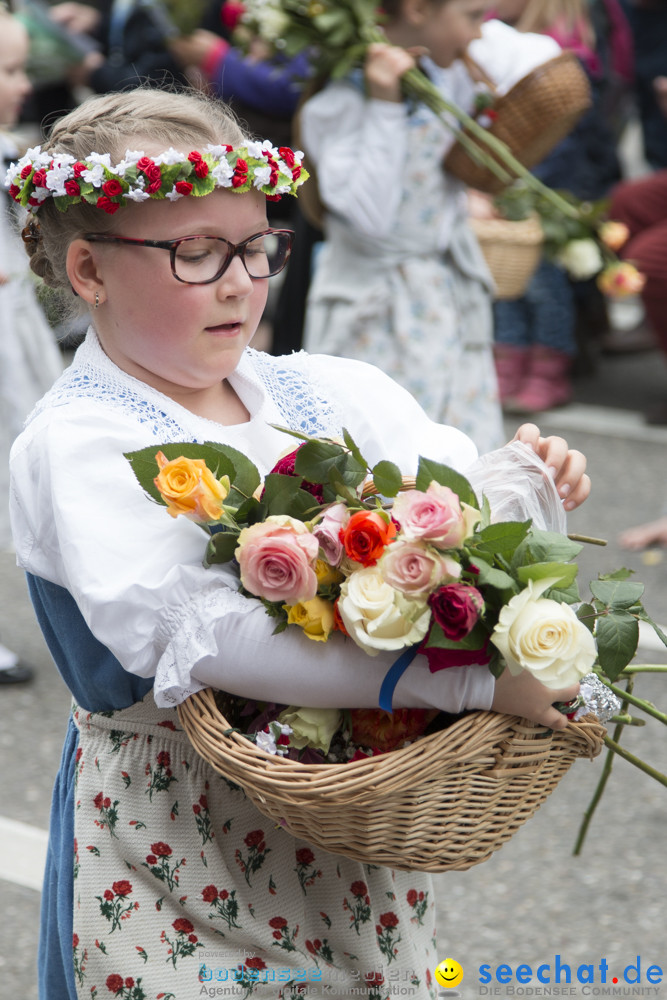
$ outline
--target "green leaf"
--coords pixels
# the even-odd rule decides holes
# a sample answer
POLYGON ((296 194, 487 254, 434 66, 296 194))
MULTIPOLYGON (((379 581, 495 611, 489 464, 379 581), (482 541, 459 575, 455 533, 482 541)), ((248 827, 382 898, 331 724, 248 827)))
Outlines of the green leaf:
POLYGON ((567 589, 576 579, 578 568, 576 564, 570 563, 561 563, 548 562, 544 563, 535 563, 531 565, 519 567, 516 572, 520 582, 527 583, 529 579, 535 581, 553 577, 556 581, 553 589, 567 589))
POLYGON ((265 483, 265 492, 259 504, 263 519, 269 516, 287 514, 297 519, 306 520, 309 515, 318 504, 314 497, 308 492, 300 488, 301 480, 295 476, 271 473, 266 476, 265 483))
POLYGON ((475 539, 475 549, 492 554, 511 555, 526 536, 531 526, 531 520, 524 522, 501 522, 484 527, 479 534, 479 540, 475 539))
POLYGON ((520 544, 515 551, 512 561, 513 568, 544 562, 567 563, 576 557, 581 551, 583 546, 558 533, 532 529, 520 544))
POLYGON ((592 632, 594 632, 597 618, 594 607, 588 603, 582 603, 576 612, 577 618, 592 632))
POLYGON ((343 428, 343 437, 345 444, 349 451, 360 466, 367 468, 368 464, 357 445, 346 428, 343 428))
POLYGON ((637 582, 630 582, 626 580, 597 580, 590 583, 591 594, 607 607, 614 609, 625 609, 629 608, 638 602, 644 591, 644 585, 637 582))
POLYGON ((639 628, 637 619, 624 610, 618 610, 602 616, 597 621, 595 633, 598 649, 598 658, 600 665, 610 680, 614 681, 632 659, 636 652, 639 638, 639 628))
POLYGON ((479 503, 472 487, 467 479, 450 467, 420 456, 416 484, 416 489, 426 492, 430 483, 434 481, 453 490, 460 500, 478 509, 479 503))
POLYGON ((429 631, 427 646, 430 647, 450 649, 481 650, 484 646, 488 638, 489 633, 482 623, 478 622, 468 635, 460 640, 452 640, 446 637, 440 625, 434 623, 429 631))
POLYGON ((400 469, 392 462, 384 460, 377 463, 372 470, 373 480, 376 488, 381 495, 387 497, 395 497, 401 489, 402 483, 402 475, 400 469))
POLYGON ((245 486, 251 486, 248 492, 252 493, 261 480, 255 467, 241 452, 221 446, 187 442, 155 445, 133 452, 125 453, 136 477, 143 489, 154 499, 163 504, 165 503, 155 486, 154 480, 160 471, 155 456, 161 450, 169 462, 182 456, 193 459, 203 459, 216 478, 227 475, 236 486, 238 478, 241 482, 240 488, 246 493, 245 486), (238 471, 230 453, 238 456, 238 471))
POLYGON ((516 593, 520 590, 514 578, 504 571, 494 567, 484 560, 473 556, 471 563, 478 571, 476 575, 476 582, 481 586, 488 585, 500 590, 510 590, 516 593))
POLYGON ((295 463, 295 472, 310 482, 321 484, 330 483, 332 471, 348 486, 354 488, 362 482, 367 474, 367 467, 361 464, 342 446, 336 443, 314 439, 310 439, 299 449, 295 463))
POLYGON ((491 508, 487 497, 484 495, 482 496, 481 519, 477 530, 482 530, 491 524, 491 508))
POLYGON ((217 531, 211 536, 206 549, 204 560, 204 565, 207 566, 217 563, 222 563, 230 561, 233 557, 238 543, 238 533, 229 531, 217 531))

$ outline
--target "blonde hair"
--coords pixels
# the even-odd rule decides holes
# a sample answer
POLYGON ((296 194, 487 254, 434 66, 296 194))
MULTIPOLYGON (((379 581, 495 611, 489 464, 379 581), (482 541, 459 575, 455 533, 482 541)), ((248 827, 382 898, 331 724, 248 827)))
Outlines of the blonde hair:
MULTIPOLYGON (((51 154, 66 153, 83 160, 93 152, 110 154, 112 163, 119 162, 127 149, 139 148, 146 143, 165 149, 171 146, 189 146, 193 148, 210 143, 239 146, 248 139, 231 111, 220 101, 209 98, 197 92, 173 92, 145 87, 123 92, 91 97, 57 121, 43 149, 51 154)), ((113 232, 118 223, 116 218, 89 204, 72 205, 64 213, 59 211, 51 199, 40 207, 38 221, 29 223, 24 232, 24 238, 32 270, 53 289, 70 290, 66 267, 67 254, 71 242, 89 232, 113 232)), ((133 209, 128 206, 120 209, 121 216, 133 209)))
POLYGON ((595 36, 588 12, 588 6, 586 0, 529 0, 514 26, 518 31, 541 33, 555 29, 569 33, 579 32, 583 43, 591 47, 595 44, 595 36))

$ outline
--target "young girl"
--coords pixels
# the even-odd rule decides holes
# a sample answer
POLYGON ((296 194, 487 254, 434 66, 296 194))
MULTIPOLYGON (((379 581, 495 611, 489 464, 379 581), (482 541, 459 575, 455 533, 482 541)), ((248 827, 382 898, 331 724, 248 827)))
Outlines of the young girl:
MULTIPOLYGON (((416 982, 416 997, 434 996, 428 985, 435 967, 433 890, 429 877, 364 866, 298 842, 259 813, 239 788, 220 777, 190 748, 173 706, 207 685, 241 696, 315 706, 374 706, 392 655, 368 657, 339 634, 314 651, 299 633, 275 635, 260 602, 244 598, 232 567, 202 568, 202 531, 183 517, 172 522, 140 489, 123 453, 169 441, 223 441, 246 453, 265 475, 290 441, 272 423, 333 436, 346 426, 372 462, 389 455, 409 472, 420 452, 465 469, 476 450, 463 433, 432 423, 409 395, 375 368, 352 361, 299 354, 277 359, 247 350, 267 297, 268 278, 286 263, 290 237, 278 236, 272 258, 260 253, 267 228, 265 196, 297 188, 299 155, 249 142, 224 107, 200 96, 141 90, 91 99, 56 124, 45 151, 33 150, 9 171, 10 192, 31 196, 33 268, 52 285, 71 289, 90 312, 91 327, 72 364, 37 408, 12 452, 13 521, 19 564, 25 568, 40 625, 75 703, 54 793, 39 956, 40 996, 45 1000, 82 997, 199 997, 205 988, 228 988, 238 967, 260 977, 245 994, 273 1000, 301 995, 305 975, 344 996, 388 964, 416 982), (195 198, 173 167, 180 162, 216 179, 212 193, 195 198), (97 203, 83 204, 76 185, 90 176, 97 185, 97 203), (413 921, 412 890, 427 903, 423 923, 413 921)), ((486 667, 453 668, 432 675, 419 655, 398 684, 394 705, 510 709, 560 729, 567 722, 550 704, 573 697, 578 686, 549 692, 527 674, 494 682, 486 667)), ((519 434, 550 466, 567 509, 577 506, 590 490, 583 456, 528 424, 519 434)))
POLYGON ((301 119, 303 147, 316 165, 321 198, 326 208, 325 243, 318 256, 308 302, 305 335, 306 348, 375 363, 412 392, 430 416, 464 430, 482 451, 497 447, 503 438, 492 353, 491 278, 467 219, 465 184, 442 171, 442 159, 453 140, 453 132, 429 109, 402 98, 400 76, 415 64, 414 52, 422 53, 421 66, 445 95, 464 108, 472 109, 475 85, 460 57, 472 42, 471 53, 497 83, 507 86, 559 50, 555 42, 536 36, 524 36, 497 21, 481 24, 491 4, 485 0, 393 0, 382 5, 389 18, 384 28, 390 45, 371 45, 363 74, 330 83, 303 106, 301 119))
MULTIPOLYGON (((0 206, 0 548, 6 550, 12 545, 8 509, 8 462, 11 443, 20 431, 25 418, 37 401, 62 371, 61 357, 53 334, 36 299, 34 285, 21 245, 14 204, 4 194, 0 206)), ((29 48, 27 30, 0 4, 0 155, 5 159, 16 158, 17 150, 11 131, 16 124, 24 101, 32 88, 24 70, 29 48)), ((17 655, 0 644, 0 685, 27 681, 32 672, 18 661, 17 655)))

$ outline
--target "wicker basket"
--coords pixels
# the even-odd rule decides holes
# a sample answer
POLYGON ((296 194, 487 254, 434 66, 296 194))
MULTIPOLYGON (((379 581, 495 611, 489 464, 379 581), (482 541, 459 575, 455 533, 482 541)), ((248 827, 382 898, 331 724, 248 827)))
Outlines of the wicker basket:
POLYGON ((498 218, 486 219, 470 218, 470 225, 475 233, 495 283, 496 291, 495 297, 500 300, 518 299, 524 292, 539 263, 542 254, 543 230, 537 215, 532 215, 527 220, 511 221, 498 218))
POLYGON ((181 722, 196 751, 227 779, 240 785, 259 810, 294 836, 316 846, 359 861, 404 870, 442 871, 464 870, 487 859, 537 810, 578 756, 592 758, 600 752, 605 730, 592 715, 558 733, 512 716, 480 711, 464 715, 443 731, 422 738, 407 747, 367 759, 341 764, 308 765, 266 753, 231 727, 217 705, 214 690, 207 689, 188 698, 178 709, 181 722))
MULTIPOLYGON (((531 168, 537 164, 568 134, 585 111, 591 107, 591 94, 587 77, 574 53, 566 51, 538 67, 522 79, 505 95, 498 97, 494 105, 496 116, 489 129, 490 134, 505 142, 524 167, 531 168)), ((506 186, 486 167, 475 162, 458 140, 450 149, 444 160, 444 168, 473 188, 490 193, 497 193, 506 186)), ((484 144, 483 149, 487 155, 494 156, 484 144)))

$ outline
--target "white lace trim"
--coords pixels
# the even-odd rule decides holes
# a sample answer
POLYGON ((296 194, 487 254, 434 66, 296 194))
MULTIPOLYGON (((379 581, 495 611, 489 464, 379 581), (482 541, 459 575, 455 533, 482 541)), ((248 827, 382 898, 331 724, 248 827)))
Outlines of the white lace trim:
POLYGON ((342 412, 325 391, 319 374, 309 355, 304 350, 285 357, 275 358, 250 349, 246 354, 246 359, 251 362, 253 371, 275 404, 287 426, 293 430, 299 430, 311 436, 330 436, 340 434, 342 427, 342 412))

